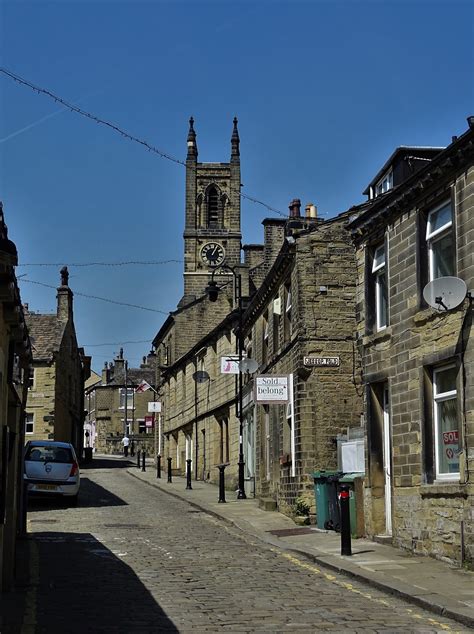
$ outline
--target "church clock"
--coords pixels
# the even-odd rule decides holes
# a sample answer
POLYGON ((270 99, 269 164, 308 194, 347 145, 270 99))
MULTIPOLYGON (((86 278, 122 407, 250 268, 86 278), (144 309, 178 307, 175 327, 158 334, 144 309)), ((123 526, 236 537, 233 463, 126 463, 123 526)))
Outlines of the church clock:
POLYGON ((201 258, 204 264, 210 267, 216 267, 220 265, 224 262, 225 256, 225 251, 222 245, 215 242, 211 242, 204 245, 201 250, 201 258))

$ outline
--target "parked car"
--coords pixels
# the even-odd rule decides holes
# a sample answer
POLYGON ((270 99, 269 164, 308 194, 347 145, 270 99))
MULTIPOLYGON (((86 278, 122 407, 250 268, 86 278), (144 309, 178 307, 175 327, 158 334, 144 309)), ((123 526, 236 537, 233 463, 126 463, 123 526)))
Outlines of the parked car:
POLYGON ((50 441, 27 441, 25 448, 24 471, 24 478, 29 494, 38 494, 64 496, 70 498, 72 502, 76 504, 80 485, 80 475, 79 464, 72 444, 64 442, 50 441))

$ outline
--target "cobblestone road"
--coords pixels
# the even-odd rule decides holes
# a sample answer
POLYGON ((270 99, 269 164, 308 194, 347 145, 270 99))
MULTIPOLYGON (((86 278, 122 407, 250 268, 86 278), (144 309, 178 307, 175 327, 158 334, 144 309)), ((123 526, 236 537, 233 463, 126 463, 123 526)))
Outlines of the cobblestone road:
POLYGON ((29 611, 36 626, 23 632, 72 634, 78 632, 111 633, 200 632, 352 632, 467 632, 459 624, 426 612, 402 601, 322 569, 306 560, 264 544, 168 495, 146 485, 126 474, 119 460, 94 462, 94 468, 83 471, 79 506, 75 508, 38 501, 30 505, 29 524, 35 538, 32 544, 34 585, 28 598, 29 611))

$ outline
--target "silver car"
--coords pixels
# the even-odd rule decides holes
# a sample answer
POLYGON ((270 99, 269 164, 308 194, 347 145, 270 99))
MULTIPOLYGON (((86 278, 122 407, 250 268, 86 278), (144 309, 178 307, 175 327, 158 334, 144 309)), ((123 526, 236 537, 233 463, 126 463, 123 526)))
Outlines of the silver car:
POLYGON ((79 464, 72 444, 58 441, 27 441, 25 448, 24 471, 24 478, 29 494, 38 494, 67 496, 73 503, 77 503, 77 499, 80 486, 80 475, 79 464))

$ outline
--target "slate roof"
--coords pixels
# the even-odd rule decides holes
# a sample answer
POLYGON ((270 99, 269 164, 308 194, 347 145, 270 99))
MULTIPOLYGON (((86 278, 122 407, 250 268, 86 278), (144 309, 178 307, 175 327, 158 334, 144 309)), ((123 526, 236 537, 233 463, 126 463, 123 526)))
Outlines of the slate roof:
POLYGON ((26 314, 25 319, 29 334, 32 346, 33 360, 52 360, 54 353, 58 350, 62 340, 66 323, 59 320, 56 315, 26 314))

